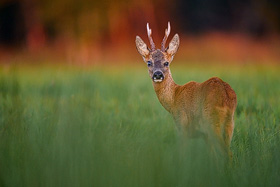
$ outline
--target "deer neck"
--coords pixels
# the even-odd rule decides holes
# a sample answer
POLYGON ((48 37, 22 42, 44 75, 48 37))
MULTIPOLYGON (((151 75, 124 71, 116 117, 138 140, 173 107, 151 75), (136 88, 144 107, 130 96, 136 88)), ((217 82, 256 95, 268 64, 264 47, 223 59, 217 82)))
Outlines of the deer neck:
POLYGON ((159 100, 162 105, 168 112, 172 113, 172 109, 174 105, 175 97, 175 90, 178 85, 175 83, 172 77, 170 70, 169 71, 165 78, 161 83, 157 83, 153 82, 154 89, 159 100))

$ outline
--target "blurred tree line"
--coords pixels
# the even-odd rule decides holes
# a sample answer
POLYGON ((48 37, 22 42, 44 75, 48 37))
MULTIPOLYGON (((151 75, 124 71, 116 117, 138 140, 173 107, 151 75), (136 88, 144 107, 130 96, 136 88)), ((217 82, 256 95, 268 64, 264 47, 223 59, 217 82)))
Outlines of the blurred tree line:
POLYGON ((36 48, 58 40, 69 39, 80 42, 92 41, 96 43, 109 44, 116 44, 133 39, 133 41, 136 34, 144 35, 146 22, 150 22, 154 35, 158 35, 163 36, 167 21, 171 21, 172 26, 178 32, 195 35, 213 31, 228 32, 236 32, 256 37, 261 37, 273 34, 279 34, 280 30, 280 0, 274 0, 176 0, 172 1, 160 0, 89 0, 0 0, 0 43, 5 46, 22 46, 26 45, 36 48))

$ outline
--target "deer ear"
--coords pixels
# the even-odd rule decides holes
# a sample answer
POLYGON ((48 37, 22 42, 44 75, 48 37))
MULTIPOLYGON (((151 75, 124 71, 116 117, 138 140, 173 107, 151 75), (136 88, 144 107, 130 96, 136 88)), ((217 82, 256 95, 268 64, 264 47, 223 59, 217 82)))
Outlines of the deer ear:
POLYGON ((142 55, 142 56, 144 59, 149 55, 150 51, 149 51, 147 46, 143 40, 138 36, 136 36, 136 42, 135 40, 136 44, 136 47, 140 55, 142 55))
POLYGON ((169 44, 168 48, 166 52, 172 57, 175 55, 179 47, 179 35, 177 34, 176 33, 169 44))

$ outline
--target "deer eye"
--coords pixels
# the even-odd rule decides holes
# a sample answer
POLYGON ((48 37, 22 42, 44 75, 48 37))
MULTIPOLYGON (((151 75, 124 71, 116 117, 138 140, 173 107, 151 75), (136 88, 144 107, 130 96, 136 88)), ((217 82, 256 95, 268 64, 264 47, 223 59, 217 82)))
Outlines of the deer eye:
POLYGON ((152 64, 152 62, 150 61, 149 62, 148 60, 147 65, 149 68, 152 64))
POLYGON ((169 63, 170 62, 165 62, 164 65, 166 67, 168 67, 169 63))

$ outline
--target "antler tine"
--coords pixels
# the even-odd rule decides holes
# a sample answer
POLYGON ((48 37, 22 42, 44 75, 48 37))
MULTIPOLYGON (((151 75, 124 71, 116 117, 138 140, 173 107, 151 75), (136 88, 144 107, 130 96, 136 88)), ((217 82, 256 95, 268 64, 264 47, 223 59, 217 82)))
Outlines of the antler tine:
POLYGON ((149 23, 147 23, 147 32, 151 47, 151 51, 154 51, 155 49, 155 45, 152 38, 151 33, 152 35, 152 31, 149 27, 149 23))
POLYGON ((161 49, 164 53, 166 49, 165 50, 165 46, 166 42, 171 30, 170 23, 169 21, 168 23, 168 27, 165 31, 165 35, 161 44, 161 49))

